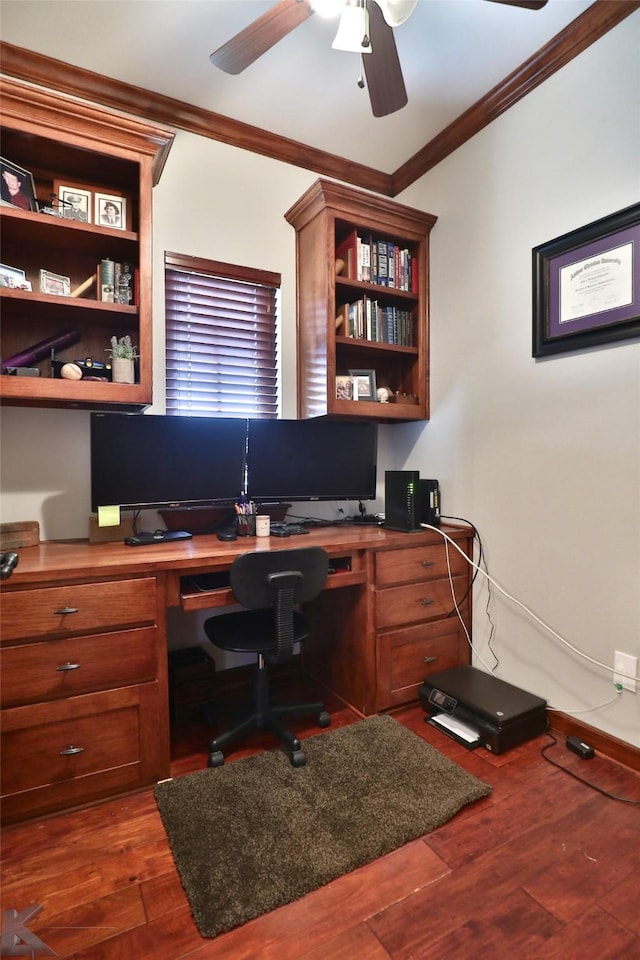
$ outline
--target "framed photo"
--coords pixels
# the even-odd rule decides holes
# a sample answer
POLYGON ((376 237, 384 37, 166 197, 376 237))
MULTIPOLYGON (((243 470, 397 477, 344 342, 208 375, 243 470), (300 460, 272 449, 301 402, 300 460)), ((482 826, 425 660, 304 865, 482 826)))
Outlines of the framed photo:
POLYGON ((353 380, 352 376, 338 375, 336 377, 336 399, 353 400, 354 396, 353 385, 353 380))
POLYGON ((92 216, 93 196, 91 191, 70 185, 55 183, 54 188, 58 201, 60 213, 63 218, 88 223, 92 223, 92 216))
POLYGON ((353 382, 353 400, 377 401, 376 382, 376 375, 374 370, 349 370, 349 374, 353 382))
POLYGON ((24 270, 0 263, 0 287, 26 290, 31 292, 31 283, 26 280, 26 275, 24 270))
POLYGON ((27 211, 37 212, 37 206, 34 181, 31 173, 25 169, 3 158, 0 158, 0 195, 3 202, 27 211))
POLYGON ((70 296, 71 289, 70 278, 65 276, 58 275, 45 270, 40 270, 40 293, 63 296, 70 296))
POLYGON ((94 224, 115 229, 127 230, 127 202, 126 197, 100 193, 95 193, 95 217, 94 224))
POLYGON ((633 338, 640 337, 640 204, 636 204, 533 249, 533 357, 537 358, 633 338))

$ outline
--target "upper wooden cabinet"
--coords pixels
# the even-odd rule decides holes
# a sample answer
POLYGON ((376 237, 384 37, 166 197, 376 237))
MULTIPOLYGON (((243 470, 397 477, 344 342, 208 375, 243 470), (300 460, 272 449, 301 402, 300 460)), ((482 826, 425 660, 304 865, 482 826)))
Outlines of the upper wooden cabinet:
POLYGON ((0 208, 3 265, 24 271, 32 291, 0 286, 2 317, 1 352, 3 360, 30 353, 32 357, 15 365, 36 368, 40 376, 0 375, 0 398, 4 404, 140 410, 152 403, 152 323, 151 198, 175 132, 40 88, 1 78, 3 169, 17 167, 32 175, 37 204, 29 211, 4 200, 0 208), (107 361, 111 336, 130 336, 140 355, 134 385, 89 379, 71 380, 54 377, 49 344, 70 330, 69 344, 55 349, 56 360, 107 361), (132 266, 136 276, 134 303, 104 302, 97 291, 97 268, 103 259, 132 266), (77 189, 86 206, 79 220, 40 212, 44 206, 59 208, 53 199, 64 187, 67 195, 77 189), (69 279, 71 296, 40 291, 40 271, 69 279), (112 196, 123 216, 122 225, 110 226, 96 211, 96 196, 101 197, 101 211, 112 196))
POLYGON ((284 216, 296 231, 297 282, 298 416, 304 418, 326 415, 370 418, 381 421, 423 420, 429 417, 429 334, 428 311, 429 268, 429 234, 437 217, 335 182, 319 179, 284 216), (393 402, 346 399, 338 394, 336 378, 355 370, 375 372, 376 386, 391 390, 393 402))

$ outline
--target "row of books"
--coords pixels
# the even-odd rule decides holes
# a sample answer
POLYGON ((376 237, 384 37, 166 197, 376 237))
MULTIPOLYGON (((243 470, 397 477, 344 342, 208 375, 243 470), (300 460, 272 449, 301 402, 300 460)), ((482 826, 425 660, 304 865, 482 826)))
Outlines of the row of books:
POLYGON ((131 263, 117 262, 105 257, 97 266, 97 299, 104 302, 128 305, 138 305, 138 268, 131 263))
POLYGON ((413 347, 417 345, 415 317, 411 311, 391 306, 384 306, 368 297, 364 298, 353 303, 343 305, 340 309, 336 322, 338 334, 352 338, 387 344, 413 347))
POLYGON ((406 247, 401 247, 393 241, 362 236, 354 228, 336 248, 336 268, 339 276, 343 276, 349 279, 371 283, 404 291, 418 293, 418 273, 416 259, 406 247))

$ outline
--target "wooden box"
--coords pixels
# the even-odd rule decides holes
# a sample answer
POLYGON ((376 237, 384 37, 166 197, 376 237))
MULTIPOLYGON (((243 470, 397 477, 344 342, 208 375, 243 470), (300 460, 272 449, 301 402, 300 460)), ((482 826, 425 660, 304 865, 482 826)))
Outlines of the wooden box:
POLYGON ((36 521, 18 521, 16 522, 9 522, 0 524, 0 550, 5 551, 21 547, 38 545, 40 541, 39 530, 39 523, 36 521))

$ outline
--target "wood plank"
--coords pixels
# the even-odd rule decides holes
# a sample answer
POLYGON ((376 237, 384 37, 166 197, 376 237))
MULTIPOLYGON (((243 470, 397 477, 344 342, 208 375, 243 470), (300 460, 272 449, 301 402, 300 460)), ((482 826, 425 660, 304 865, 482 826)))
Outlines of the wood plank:
POLYGON ((300 955, 300 960, 389 960, 389 955, 366 925, 363 923, 344 932, 329 942, 322 945, 300 955))
POLYGON ((628 876, 620 883, 611 890, 600 900, 599 905, 634 933, 638 937, 640 937, 640 911, 638 904, 640 885, 640 870, 636 870, 633 874, 628 876))
POLYGON ((41 914, 29 924, 29 929, 61 958, 77 952, 81 953, 97 944, 101 944, 107 937, 113 937, 122 931, 134 928, 145 931, 145 916, 139 888, 135 886, 131 889, 122 890, 79 907, 75 907, 46 918, 41 914))
MULTIPOLYGON (((473 922, 466 922, 457 927, 444 937, 436 939, 419 950, 420 960, 465 960, 477 956, 496 958, 539 957, 538 950, 541 944, 555 935, 561 928, 561 924, 550 915, 519 888, 501 898, 483 897, 483 910, 473 922), (482 953, 478 952, 477 946, 479 941, 483 944, 482 953), (530 952, 523 952, 525 943, 530 952)), ((402 955, 393 950, 390 955, 395 958, 402 955)))

